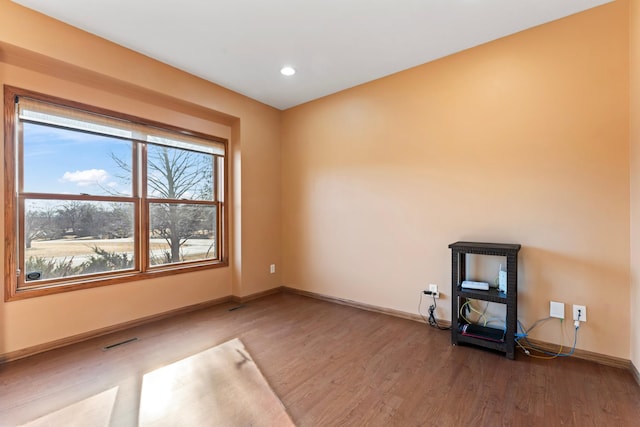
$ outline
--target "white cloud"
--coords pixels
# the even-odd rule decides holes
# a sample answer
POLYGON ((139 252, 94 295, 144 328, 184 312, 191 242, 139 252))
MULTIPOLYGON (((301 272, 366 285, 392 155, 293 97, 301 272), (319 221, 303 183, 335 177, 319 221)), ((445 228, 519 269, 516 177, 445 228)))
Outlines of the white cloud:
POLYGON ((60 180, 63 182, 69 182, 74 183, 82 187, 104 183, 109 177, 109 173, 102 169, 90 169, 88 170, 79 171, 71 172, 65 172, 60 180))

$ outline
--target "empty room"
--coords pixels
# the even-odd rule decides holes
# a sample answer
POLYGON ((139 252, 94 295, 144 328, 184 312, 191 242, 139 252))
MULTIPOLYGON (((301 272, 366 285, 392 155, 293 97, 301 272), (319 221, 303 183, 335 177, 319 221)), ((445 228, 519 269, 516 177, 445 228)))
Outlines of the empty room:
POLYGON ((0 426, 291 426, 636 425, 640 412, 640 5, 637 0, 483 0, 203 1, 0 0, 0 83, 2 91, 3 297, 0 307, 0 426))

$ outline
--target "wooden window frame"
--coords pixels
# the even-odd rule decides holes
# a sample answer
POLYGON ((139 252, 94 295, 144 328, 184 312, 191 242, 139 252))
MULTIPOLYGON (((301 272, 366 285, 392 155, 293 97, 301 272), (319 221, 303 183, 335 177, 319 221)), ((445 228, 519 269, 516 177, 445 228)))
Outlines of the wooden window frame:
POLYGON ((228 266, 228 204, 225 199, 228 195, 228 141, 225 139, 77 102, 5 85, 4 90, 4 169, 5 187, 4 191, 5 213, 4 237, 5 243, 5 302, 33 297, 142 280, 183 273, 228 266), (21 287, 18 275, 19 262, 24 258, 24 248, 18 248, 18 241, 22 247, 22 238, 18 238, 19 230, 24 229, 24 199, 52 198, 52 194, 24 193, 19 191, 22 176, 17 169, 17 162, 23 169, 24 163, 22 147, 19 143, 22 126, 16 118, 16 99, 26 97, 36 100, 130 122, 135 125, 142 125, 201 140, 205 146, 207 142, 224 145, 224 156, 213 155, 213 201, 181 200, 147 198, 147 181, 137 166, 146 160, 146 143, 132 140, 133 159, 132 168, 132 193, 130 197, 81 195, 64 195, 64 200, 91 201, 108 201, 134 203, 134 231, 135 261, 133 269, 49 280, 39 285, 21 287), (213 260, 200 260, 152 266, 149 260, 149 223, 148 219, 149 207, 151 203, 169 203, 191 205, 207 205, 216 207, 216 232, 217 258, 213 260))

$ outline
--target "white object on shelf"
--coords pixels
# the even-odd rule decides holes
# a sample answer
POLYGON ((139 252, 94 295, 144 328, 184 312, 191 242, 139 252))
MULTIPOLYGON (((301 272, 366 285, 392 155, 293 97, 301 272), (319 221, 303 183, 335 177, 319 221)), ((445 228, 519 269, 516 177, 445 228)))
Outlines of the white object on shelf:
POLYGON ((490 289, 489 288, 489 284, 488 282, 484 282, 470 281, 466 280, 462 282, 461 287, 464 289, 486 290, 490 289))
POLYGON ((506 293, 507 291, 507 273, 506 271, 502 269, 502 265, 501 263, 499 270, 498 283, 498 287, 499 291, 506 293))

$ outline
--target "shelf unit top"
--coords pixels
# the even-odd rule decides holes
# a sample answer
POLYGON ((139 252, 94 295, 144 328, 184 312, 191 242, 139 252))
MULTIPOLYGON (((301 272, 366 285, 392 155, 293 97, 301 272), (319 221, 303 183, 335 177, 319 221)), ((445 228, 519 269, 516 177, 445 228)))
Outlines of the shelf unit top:
POLYGON ((508 253, 511 254, 517 254, 521 248, 521 244, 492 243, 474 242, 459 241, 451 244, 447 247, 458 252, 472 253, 492 255, 492 254, 499 255, 508 253))

